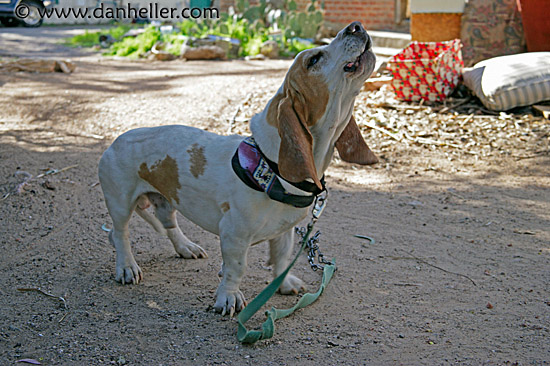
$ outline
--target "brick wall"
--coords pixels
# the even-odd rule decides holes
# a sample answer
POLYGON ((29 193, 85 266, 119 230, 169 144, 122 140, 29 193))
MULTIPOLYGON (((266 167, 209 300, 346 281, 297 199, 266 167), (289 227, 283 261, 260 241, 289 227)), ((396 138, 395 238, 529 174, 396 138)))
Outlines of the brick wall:
MULTIPOLYGON (((356 20, 360 20, 367 29, 378 30, 386 30, 397 29, 394 22, 395 10, 395 0, 325 0, 325 20, 340 25, 345 25, 356 20)), ((226 11, 229 6, 234 4, 234 0, 216 0, 215 5, 220 7, 220 11, 226 11)), ((299 8, 302 9, 309 5, 310 0, 296 0, 299 8)), ((256 4, 259 0, 249 0, 250 4, 256 4)))
POLYGON ((334 23, 344 25, 356 20, 358 20, 368 29, 374 30, 395 29, 394 21, 395 7, 395 0, 325 0, 325 20, 334 23))
MULTIPOLYGON (((219 7, 221 12, 226 12, 230 6, 234 5, 235 1, 236 0, 214 0, 214 6, 219 7)), ((296 4, 297 2, 298 9, 302 10, 306 8, 311 2, 310 0, 295 0, 296 4)), ((259 0, 249 0, 249 4, 252 5, 257 5, 259 2, 259 0)))

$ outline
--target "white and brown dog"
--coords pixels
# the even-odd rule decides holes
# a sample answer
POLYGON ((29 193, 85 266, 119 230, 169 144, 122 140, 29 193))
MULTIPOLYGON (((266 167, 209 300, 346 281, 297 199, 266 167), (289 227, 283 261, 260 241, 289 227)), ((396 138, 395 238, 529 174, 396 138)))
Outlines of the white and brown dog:
MULTIPOLYGON (((249 246, 269 240, 271 262, 276 277, 288 266, 292 252, 294 226, 308 214, 308 208, 280 202, 244 183, 233 170, 232 159, 245 138, 237 135, 221 136, 191 127, 175 125, 131 130, 121 135, 104 153, 99 164, 99 177, 113 226, 108 238, 116 249, 116 281, 138 284, 142 279, 142 272, 131 252, 128 223, 134 210, 159 232, 168 236, 178 254, 185 258, 206 258, 205 251, 186 237, 181 231, 176 220, 176 210, 196 224, 220 237, 222 257, 222 280, 217 290, 214 308, 223 315, 242 310, 247 303, 239 287, 247 265, 249 246), (153 205, 154 215, 146 209, 153 205)), ((301 182, 323 190, 322 177, 332 158, 335 146, 343 160, 363 165, 375 163, 377 159, 364 141, 352 114, 356 95, 373 70, 375 63, 371 39, 359 22, 354 22, 341 31, 329 45, 300 52, 291 66, 281 87, 263 111, 251 119, 251 131, 257 147, 266 159, 278 163, 278 179, 285 195, 312 196, 311 190, 298 189, 292 182, 301 182)), ((303 289, 303 282, 289 273, 278 291, 284 294, 291 294, 303 289)))

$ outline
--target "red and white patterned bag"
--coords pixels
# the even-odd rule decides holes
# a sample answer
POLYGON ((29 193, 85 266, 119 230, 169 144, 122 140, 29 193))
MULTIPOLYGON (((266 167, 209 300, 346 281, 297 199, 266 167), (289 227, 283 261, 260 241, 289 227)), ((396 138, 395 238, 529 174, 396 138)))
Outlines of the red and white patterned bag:
POLYGON ((399 53, 388 60, 388 68, 393 74, 392 86, 398 98, 407 101, 417 101, 424 100, 433 102, 445 99, 456 87, 462 74, 463 62, 461 52, 462 45, 459 39, 445 42, 413 42, 399 53))

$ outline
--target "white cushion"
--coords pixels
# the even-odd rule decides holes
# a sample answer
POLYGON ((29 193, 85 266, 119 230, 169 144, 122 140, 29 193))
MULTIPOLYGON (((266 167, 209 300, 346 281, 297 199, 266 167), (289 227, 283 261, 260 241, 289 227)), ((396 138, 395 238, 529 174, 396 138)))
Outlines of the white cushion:
POLYGON ((412 13, 463 13, 465 5, 466 0, 447 0, 443 1, 439 0, 411 0, 410 5, 410 9, 412 13))
POLYGON ((481 101, 488 109, 502 111, 521 106, 531 105, 544 100, 550 100, 550 52, 533 52, 497 57, 479 62, 472 68, 465 68, 463 72, 464 83, 481 101))

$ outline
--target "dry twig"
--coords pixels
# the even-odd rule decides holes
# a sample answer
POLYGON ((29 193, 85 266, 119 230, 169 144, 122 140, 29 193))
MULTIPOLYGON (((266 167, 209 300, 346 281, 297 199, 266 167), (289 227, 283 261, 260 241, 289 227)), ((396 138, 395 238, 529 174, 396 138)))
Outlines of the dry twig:
POLYGON ((23 292, 37 292, 45 296, 59 300, 63 303, 65 309, 68 310, 68 307, 66 301, 63 297, 59 296, 56 296, 44 291, 39 288, 17 288, 18 291, 23 292))
POLYGON ((529 159, 538 157, 542 155, 546 155, 550 154, 550 150, 540 150, 542 151, 537 151, 530 155, 524 156, 514 156, 518 161, 521 160, 529 159))
POLYGON ((460 127, 463 127, 474 118, 474 114, 473 113, 469 115, 465 118, 465 120, 460 123, 459 124, 460 127))
POLYGON ((467 103, 471 100, 471 97, 469 97, 456 103, 452 105, 445 107, 441 108, 438 112, 440 113, 444 113, 459 106, 463 105, 467 103))
POLYGON ((400 142, 402 141, 402 138, 397 134, 392 133, 384 129, 377 126, 373 123, 368 122, 364 121, 363 124, 368 127, 376 130, 400 142))
POLYGON ((403 250, 402 251, 404 252, 411 256, 411 257, 419 262, 440 270, 446 273, 451 274, 452 274, 463 277, 467 279, 472 282, 474 286, 477 286, 473 279, 466 275, 460 273, 449 271, 445 269, 430 263, 421 258, 417 257, 410 252, 403 250))
POLYGON ((402 134, 408 139, 416 143, 420 144, 424 144, 442 146, 448 146, 456 148, 460 148, 460 146, 459 145, 431 139, 420 137, 413 137, 406 133, 402 134))
POLYGON ((62 172, 79 166, 77 164, 75 165, 68 166, 58 170, 56 169, 49 170, 46 172, 38 175, 34 178, 30 178, 32 179, 36 179, 44 177, 44 176, 53 175, 57 174, 62 172))
POLYGON ((55 175, 73 168, 78 167, 78 165, 73 165, 58 169, 52 169, 38 175, 34 177, 29 173, 25 171, 17 171, 14 176, 23 176, 23 180, 19 183, 18 183, 14 189, 4 194, 0 200, 0 201, 4 201, 6 199, 11 195, 15 193, 19 194, 23 193, 25 187, 32 181, 51 175, 55 175))

